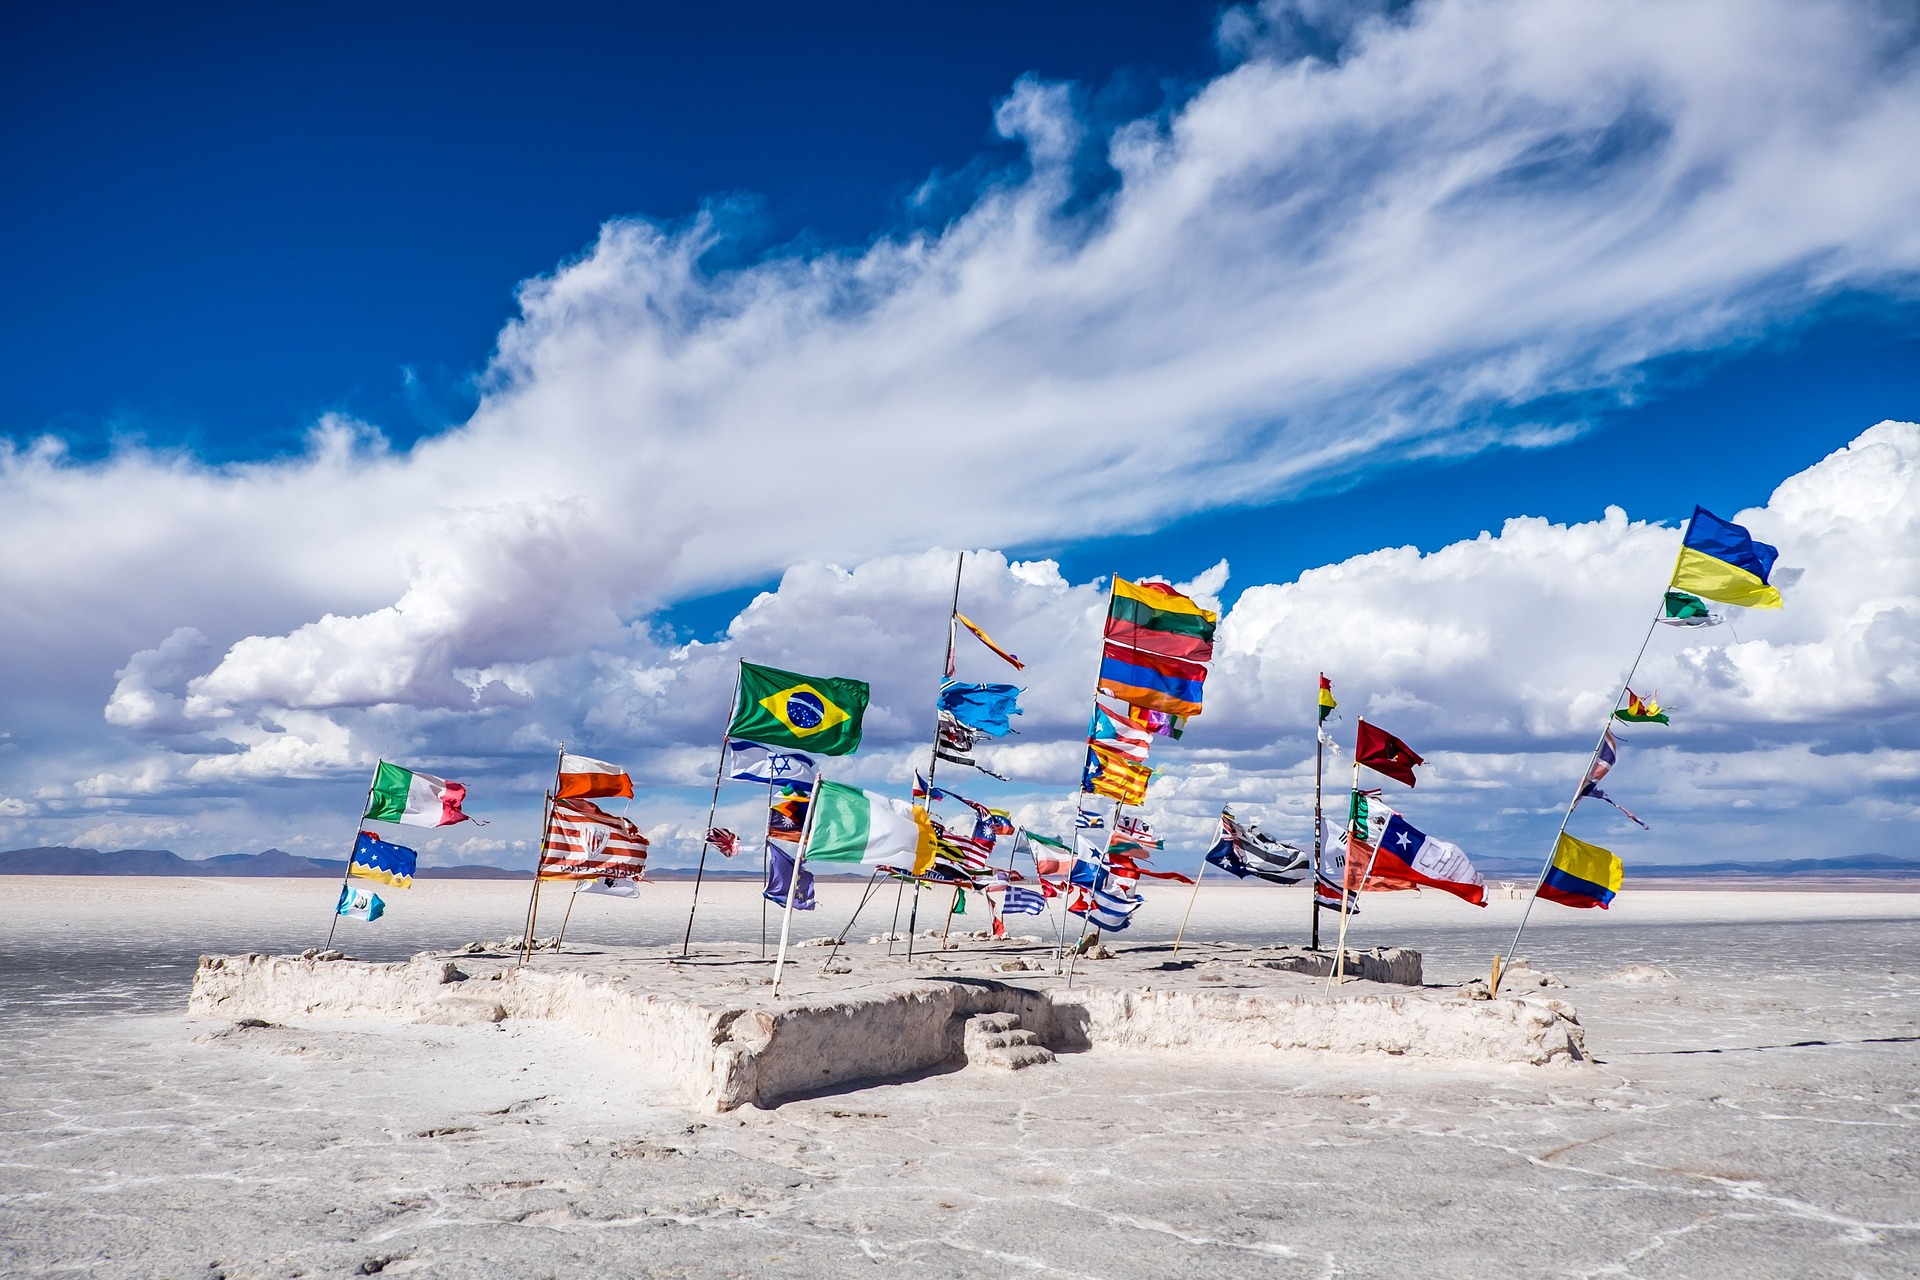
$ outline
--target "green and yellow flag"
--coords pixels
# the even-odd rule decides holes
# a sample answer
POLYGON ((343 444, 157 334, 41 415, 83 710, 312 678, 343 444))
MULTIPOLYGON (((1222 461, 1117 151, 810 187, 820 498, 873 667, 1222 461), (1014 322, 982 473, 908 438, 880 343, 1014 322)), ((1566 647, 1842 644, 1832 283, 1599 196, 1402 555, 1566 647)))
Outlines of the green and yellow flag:
POLYGON ((861 742, 863 717, 871 696, 868 683, 858 680, 816 677, 742 662, 738 694, 728 735, 772 746, 792 747, 824 755, 845 755, 856 751, 861 742))

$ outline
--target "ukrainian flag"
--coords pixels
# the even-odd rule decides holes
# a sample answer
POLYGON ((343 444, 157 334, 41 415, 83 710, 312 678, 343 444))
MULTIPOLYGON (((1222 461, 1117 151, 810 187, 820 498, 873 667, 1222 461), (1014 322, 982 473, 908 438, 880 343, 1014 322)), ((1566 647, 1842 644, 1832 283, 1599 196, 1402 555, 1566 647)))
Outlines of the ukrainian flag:
POLYGON ((1684 535, 1671 586, 1722 603, 1761 608, 1781 608, 1783 601, 1778 591, 1767 583, 1778 553, 1777 547, 1755 541, 1745 527, 1721 519, 1697 505, 1684 535))
POLYGON ((1621 860, 1609 850, 1579 840, 1563 832, 1560 836, 1548 871, 1538 890, 1538 897, 1576 908, 1607 908, 1623 882, 1624 870, 1621 860))

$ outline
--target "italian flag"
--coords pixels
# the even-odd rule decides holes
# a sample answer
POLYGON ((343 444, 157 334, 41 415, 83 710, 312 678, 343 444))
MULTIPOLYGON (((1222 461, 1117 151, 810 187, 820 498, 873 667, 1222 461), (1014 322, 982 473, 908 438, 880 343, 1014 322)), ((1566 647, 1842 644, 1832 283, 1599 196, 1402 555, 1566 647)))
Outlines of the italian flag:
POLYGON ((919 875, 932 866, 935 844, 930 815, 923 809, 854 787, 822 780, 817 784, 811 807, 809 836, 804 856, 807 862, 833 861, 874 865, 886 863, 919 875))
POLYGON ((378 765, 364 818, 401 824, 429 827, 446 826, 469 820, 461 809, 466 793, 464 785, 381 761, 378 765))

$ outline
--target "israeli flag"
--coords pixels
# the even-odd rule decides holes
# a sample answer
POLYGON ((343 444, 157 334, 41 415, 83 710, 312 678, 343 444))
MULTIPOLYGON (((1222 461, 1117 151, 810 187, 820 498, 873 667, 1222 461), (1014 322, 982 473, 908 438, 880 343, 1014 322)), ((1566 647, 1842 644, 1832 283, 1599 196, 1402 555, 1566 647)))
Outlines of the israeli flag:
POLYGON ((344 884, 335 910, 338 916, 370 922, 381 917, 385 907, 384 901, 370 889, 358 885, 344 884))
POLYGON ((729 739, 728 746, 732 771, 727 775, 733 780, 780 785, 793 785, 798 791, 809 792, 819 769, 814 757, 801 752, 777 749, 743 739, 729 739))

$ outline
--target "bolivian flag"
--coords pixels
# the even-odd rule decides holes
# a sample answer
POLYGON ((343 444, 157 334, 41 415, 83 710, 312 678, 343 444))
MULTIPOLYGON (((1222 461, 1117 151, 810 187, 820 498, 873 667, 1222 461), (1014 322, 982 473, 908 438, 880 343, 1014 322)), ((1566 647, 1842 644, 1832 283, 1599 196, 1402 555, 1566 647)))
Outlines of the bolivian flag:
POLYGON ((1745 527, 1721 519, 1697 505, 1685 531, 1671 586, 1714 601, 1756 608, 1781 608, 1783 603, 1780 593, 1767 582, 1778 555, 1777 547, 1755 541, 1745 527))

